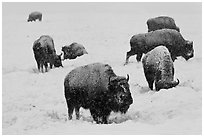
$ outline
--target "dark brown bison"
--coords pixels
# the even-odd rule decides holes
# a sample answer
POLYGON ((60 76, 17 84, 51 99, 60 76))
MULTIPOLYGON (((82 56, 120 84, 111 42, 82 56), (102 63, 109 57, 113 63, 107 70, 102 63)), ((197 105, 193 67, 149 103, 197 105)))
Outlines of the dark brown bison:
POLYGON ((148 28, 148 32, 153 31, 160 29, 164 29, 164 28, 177 30, 179 33, 180 31, 179 27, 177 27, 173 18, 166 16, 160 16, 158 17, 148 19, 146 23, 147 23, 148 28))
POLYGON ((53 64, 55 67, 59 67, 62 66, 63 68, 61 61, 61 57, 62 53, 61 55, 57 55, 54 47, 54 42, 52 38, 50 36, 46 35, 42 35, 41 37, 34 42, 33 47, 34 56, 37 63, 38 68, 39 72, 41 67, 41 71, 43 72, 43 64, 45 68, 46 73, 47 71, 48 63, 50 64, 50 68, 52 68, 53 64))
POLYGON ((28 18, 27 21, 28 22, 32 21, 30 22, 35 21, 38 19, 40 22, 42 19, 42 13, 40 12, 36 12, 38 11, 30 13, 28 18))
POLYGON ((75 42, 73 43, 72 44, 68 46, 64 46, 63 45, 62 50, 64 54, 63 60, 68 59, 74 59, 85 54, 89 54, 88 53, 85 49, 84 46, 75 42))
POLYGON ((155 85, 156 91, 159 91, 161 89, 168 89, 176 86, 179 84, 179 80, 177 78, 177 81, 174 81, 174 67, 173 62, 171 58, 170 54, 168 50, 165 46, 158 46, 149 52, 144 56, 142 60, 144 71, 145 76, 151 90, 153 90, 153 84, 155 80, 155 85))
POLYGON ((73 110, 75 109, 76 114, 76 118, 79 119, 79 110, 81 106, 85 109, 89 109, 92 116, 96 123, 108 124, 108 116, 110 115, 111 111, 116 112, 126 113, 129 107, 133 102, 129 88, 128 79, 129 81, 129 74, 127 78, 121 76, 117 76, 113 71, 111 67, 108 64, 95 63, 87 65, 76 68, 69 73, 66 77, 64 81, 64 89, 68 110, 68 119, 72 119, 73 110))
POLYGON ((134 35, 130 40, 131 51, 127 52, 126 59, 126 63, 127 65, 129 57, 134 55, 137 54, 136 60, 139 62, 141 59, 143 53, 145 54, 156 47, 160 45, 162 45, 166 46, 171 54, 171 57, 173 61, 179 56, 181 56, 187 60, 193 57, 194 55, 193 42, 191 41, 185 40, 179 32, 175 30, 171 29, 160 29, 162 30, 151 31, 151 32, 134 35))

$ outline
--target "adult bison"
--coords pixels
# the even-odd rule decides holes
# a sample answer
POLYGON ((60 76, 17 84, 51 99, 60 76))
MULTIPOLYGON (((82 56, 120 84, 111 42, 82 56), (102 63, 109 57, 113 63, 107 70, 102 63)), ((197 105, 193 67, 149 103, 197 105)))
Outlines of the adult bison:
POLYGON ((133 102, 129 88, 128 79, 129 81, 129 74, 127 78, 121 76, 117 76, 113 71, 111 67, 107 64, 95 63, 87 65, 76 68, 69 73, 66 77, 64 81, 64 89, 68 110, 68 119, 72 119, 73 110, 75 109, 76 117, 79 120, 79 110, 81 106, 85 109, 89 109, 92 116, 94 120, 98 125, 98 123, 107 124, 108 122, 108 116, 110 115, 111 111, 116 112, 126 113, 129 107, 133 102))
POLYGON ((47 71, 48 63, 50 64, 50 68, 52 68, 53 64, 55 67, 59 67, 62 66, 63 68, 61 61, 61 57, 62 53, 61 55, 57 55, 54 47, 54 42, 52 38, 50 36, 46 35, 42 35, 41 37, 34 42, 33 47, 34 56, 37 63, 38 69, 40 72, 40 68, 43 73, 43 65, 45 68, 46 73, 47 71))
POLYGON ((161 89, 168 89, 176 86, 179 84, 179 80, 177 78, 177 81, 174 81, 174 67, 173 62, 171 58, 170 54, 168 50, 165 46, 158 46, 149 52, 144 56, 142 60, 145 76, 151 90, 153 90, 153 84, 155 80, 155 85, 156 91, 159 91, 161 89))
POLYGON ((126 63, 127 65, 129 57, 134 55, 137 54, 136 60, 139 62, 141 59, 143 53, 146 53, 158 46, 161 45, 162 45, 166 46, 171 54, 172 59, 173 61, 177 58, 175 57, 181 56, 187 60, 193 57, 194 55, 193 42, 191 41, 185 40, 179 32, 175 30, 171 29, 160 29, 162 30, 151 31, 151 32, 134 35, 130 40, 130 45, 131 49, 126 55, 126 63))
POLYGON ((75 42, 70 45, 68 47, 67 45, 62 47, 62 49, 61 49, 64 54, 63 60, 68 59, 74 59, 85 54, 89 54, 88 53, 85 49, 84 46, 75 42))
POLYGON ((153 31, 160 29, 164 29, 164 28, 177 30, 179 33, 180 31, 179 27, 177 27, 173 18, 166 16, 161 16, 157 17, 148 19, 146 23, 148 27, 148 32, 153 31))
POLYGON ((38 19, 40 22, 42 19, 42 13, 40 12, 36 12, 38 11, 30 13, 28 18, 27 21, 28 22, 32 21, 30 22, 35 21, 38 19))

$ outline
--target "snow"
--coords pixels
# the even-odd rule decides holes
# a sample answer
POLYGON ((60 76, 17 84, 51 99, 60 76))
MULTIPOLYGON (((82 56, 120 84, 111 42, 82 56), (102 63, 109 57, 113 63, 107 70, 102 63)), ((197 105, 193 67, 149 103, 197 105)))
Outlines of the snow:
POLYGON ((2 25, 2 113, 2 134, 104 134, 202 134, 202 74, 201 9, 201 3, 164 3, 159 5, 148 3, 83 3, 3 3, 2 25), (133 103, 126 114, 111 113, 109 120, 110 124, 106 125, 97 125, 93 120, 88 110, 80 108, 80 120, 73 119, 72 121, 67 120, 67 108, 64 96, 63 82, 66 75, 74 68, 83 65, 94 62, 109 63, 117 75, 130 75, 130 88, 133 99, 133 103), (134 57, 130 57, 130 63, 124 67, 126 52, 130 50, 129 41, 132 35, 139 33, 147 32, 146 20, 151 17, 160 15, 168 15, 173 17, 179 27, 184 38, 189 40, 193 40, 194 44, 195 57, 186 62, 182 57, 174 62, 175 72, 175 78, 179 78, 180 84, 176 87, 167 90, 163 89, 158 92, 149 90, 143 71, 142 62, 137 63, 134 57), (80 43, 84 45, 89 54, 80 57, 74 60, 66 60, 63 62, 64 68, 56 68, 51 70, 47 73, 39 73, 33 56, 32 45, 35 40, 45 33, 53 37, 57 53, 60 54, 62 46, 76 42, 80 43), (43 22, 26 22, 29 13, 36 10, 43 12, 43 22), (176 9, 171 10, 172 6, 176 9))

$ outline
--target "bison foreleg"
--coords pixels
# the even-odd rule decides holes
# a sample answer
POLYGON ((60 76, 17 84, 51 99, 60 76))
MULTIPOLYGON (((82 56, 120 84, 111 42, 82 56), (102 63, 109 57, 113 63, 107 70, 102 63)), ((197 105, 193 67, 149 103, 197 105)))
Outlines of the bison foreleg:
POLYGON ((72 118, 73 111, 74 109, 73 105, 69 104, 68 105, 68 119, 71 120, 72 118))
POLYGON ((141 60, 143 53, 138 53, 136 57, 137 62, 141 61, 141 60))
POLYGON ((38 71, 40 71, 40 64, 41 63, 37 62, 38 71))
POLYGON ((45 67, 45 72, 49 71, 48 70, 47 71, 48 65, 45 61, 44 65, 45 67))
POLYGON ((75 107, 76 118, 78 121, 80 117, 79 113, 80 115, 79 111, 80 107, 76 106, 78 107, 75 107))

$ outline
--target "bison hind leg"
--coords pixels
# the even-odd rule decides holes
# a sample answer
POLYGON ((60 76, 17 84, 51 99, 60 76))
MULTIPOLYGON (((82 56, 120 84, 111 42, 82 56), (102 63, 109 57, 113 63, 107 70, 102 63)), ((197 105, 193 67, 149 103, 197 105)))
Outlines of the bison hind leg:
POLYGON ((145 71, 145 76, 148 83, 150 89, 153 90, 154 77, 154 73, 153 73, 150 71, 143 70, 145 71))
MULTIPOLYGON (((67 103, 68 111, 68 119, 71 120, 72 119, 72 115, 73 115, 74 108, 73 104, 69 103, 67 103)), ((67 102, 68 102, 68 101, 67 100, 67 102)))
POLYGON ((79 106, 75 107, 76 120, 77 119, 78 121, 80 117, 79 108, 80 110, 80 106, 79 106))

